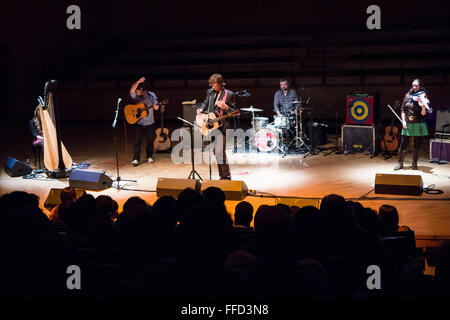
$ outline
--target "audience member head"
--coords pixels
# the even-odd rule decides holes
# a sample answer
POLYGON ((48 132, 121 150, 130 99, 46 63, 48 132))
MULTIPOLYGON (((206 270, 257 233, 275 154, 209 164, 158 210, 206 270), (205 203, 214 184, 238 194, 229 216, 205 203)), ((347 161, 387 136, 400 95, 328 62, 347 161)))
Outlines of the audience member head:
POLYGON ((375 236, 382 234, 382 227, 381 222, 378 215, 376 211, 370 208, 364 208, 364 214, 361 226, 368 234, 375 236))
POLYGON ((145 201, 137 197, 131 197, 124 205, 124 209, 117 219, 117 224, 126 248, 131 251, 136 252, 141 252, 155 247, 154 240, 154 235, 155 225, 151 207, 147 205, 145 201))
POLYGON ((159 198, 153 205, 152 210, 155 220, 158 229, 162 229, 166 232, 171 231, 175 228, 177 221, 177 217, 174 208, 176 201, 174 197, 170 196, 163 196, 159 198))
POLYGON ((105 220, 111 220, 112 222, 111 218, 114 212, 114 210, 113 205, 114 207, 113 199, 109 196, 105 195, 101 195, 96 198, 97 208, 97 219, 105 220))
POLYGON ((379 218, 381 222, 384 232, 388 233, 392 232, 396 232, 398 230, 399 218, 398 212, 397 210, 394 206, 388 205, 384 205, 380 206, 378 213, 379 218))
POLYGON ((325 227, 327 233, 335 233, 344 234, 349 232, 353 227, 353 221, 350 210, 347 205, 345 200, 342 196, 335 194, 329 194, 322 199, 320 206, 320 214, 325 227))
POLYGON ((293 217, 294 224, 295 228, 295 241, 297 253, 298 258, 310 258, 314 256, 317 252, 318 248, 318 242, 317 238, 320 237, 321 228, 320 219, 320 210, 313 206, 306 206, 299 209, 293 217))
POLYGON ((294 231, 293 222, 290 214, 278 206, 268 206, 255 217, 254 223, 256 239, 261 249, 264 258, 268 263, 282 264, 291 259, 293 254, 293 241, 294 231))
POLYGON ((254 215, 254 220, 256 220, 257 216, 264 210, 270 206, 268 205, 263 205, 265 204, 261 205, 260 205, 256 211, 254 215))
POLYGON ((191 188, 185 188, 179 195, 177 201, 175 205, 175 211, 177 214, 177 221, 181 222, 186 212, 188 211, 196 205, 202 202, 202 195, 191 188))
POLYGON ((66 224, 70 233, 74 235, 82 235, 88 233, 88 227, 92 220, 95 216, 97 206, 97 202, 93 196, 89 194, 85 194, 76 200, 66 213, 65 218, 66 224))
POLYGON ((207 203, 215 203, 224 205, 225 201, 225 194, 220 188, 214 187, 209 187, 202 192, 202 196, 203 200, 207 203))
POLYGON ((177 229, 177 245, 180 256, 185 262, 192 264, 222 264, 231 248, 233 227, 231 218, 226 211, 224 206, 216 203, 199 203, 188 211, 177 229))
POLYGON ((253 207, 249 202, 245 201, 242 201, 236 205, 234 219, 235 217, 235 225, 239 225, 244 226, 250 228, 250 225, 253 218, 253 207))

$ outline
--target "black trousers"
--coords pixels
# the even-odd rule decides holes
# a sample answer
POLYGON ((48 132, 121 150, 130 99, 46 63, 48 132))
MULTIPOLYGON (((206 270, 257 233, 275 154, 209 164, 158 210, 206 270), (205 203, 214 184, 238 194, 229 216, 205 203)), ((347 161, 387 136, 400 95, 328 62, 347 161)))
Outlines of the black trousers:
POLYGON ((226 137, 225 130, 218 130, 219 131, 216 131, 222 133, 218 135, 217 134, 215 143, 214 153, 218 167, 219 175, 221 179, 231 179, 231 175, 229 166, 226 155, 226 137))
MULTIPOLYGON (((400 147, 398 147, 402 150, 406 150, 409 144, 410 138, 410 136, 402 135, 401 138, 400 147)), ((414 150, 420 150, 423 138, 423 136, 414 136, 414 150)))
POLYGON ((154 125, 149 125, 145 126, 137 124, 135 124, 133 129, 134 133, 133 160, 137 160, 140 161, 141 146, 142 140, 146 140, 146 157, 148 158, 153 156, 153 145, 155 137, 155 132, 154 125))

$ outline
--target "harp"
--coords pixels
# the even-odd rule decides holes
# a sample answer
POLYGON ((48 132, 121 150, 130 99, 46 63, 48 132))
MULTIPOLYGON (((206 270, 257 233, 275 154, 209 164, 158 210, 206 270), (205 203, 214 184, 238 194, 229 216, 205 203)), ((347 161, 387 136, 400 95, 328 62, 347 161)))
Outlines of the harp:
POLYGON ((57 83, 56 80, 50 80, 45 84, 44 93, 44 100, 40 102, 40 106, 39 110, 41 115, 42 129, 44 140, 44 163, 45 167, 51 176, 55 178, 63 178, 69 176, 72 168, 72 159, 65 147, 60 138, 60 131, 59 116, 57 107, 56 92, 57 83))

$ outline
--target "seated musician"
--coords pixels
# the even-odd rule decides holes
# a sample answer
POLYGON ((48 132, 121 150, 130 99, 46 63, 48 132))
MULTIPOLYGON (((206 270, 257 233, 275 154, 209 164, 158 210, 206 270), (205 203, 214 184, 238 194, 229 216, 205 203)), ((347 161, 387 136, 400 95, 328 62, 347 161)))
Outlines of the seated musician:
MULTIPOLYGON (((208 85, 212 87, 207 92, 206 98, 199 109, 197 109, 197 114, 204 112, 215 112, 217 116, 222 116, 232 111, 235 106, 235 96, 232 91, 225 89, 225 83, 226 84, 222 75, 217 73, 210 76, 208 85)), ((220 135, 216 137, 214 153, 217 161, 220 179, 231 179, 231 175, 226 155, 226 130, 229 126, 229 119, 222 120, 222 125, 219 127, 220 135)))
POLYGON ((39 104, 35 109, 33 118, 30 120, 29 124, 31 132, 33 136, 33 141, 32 143, 35 148, 40 148, 42 152, 43 151, 44 145, 44 140, 42 131, 42 127, 41 118, 39 110, 39 104))
POLYGON ((295 90, 290 88, 290 80, 283 78, 280 81, 280 88, 274 95, 274 110, 277 115, 281 115, 288 116, 295 113, 295 109, 296 105, 292 103, 299 100, 295 90))

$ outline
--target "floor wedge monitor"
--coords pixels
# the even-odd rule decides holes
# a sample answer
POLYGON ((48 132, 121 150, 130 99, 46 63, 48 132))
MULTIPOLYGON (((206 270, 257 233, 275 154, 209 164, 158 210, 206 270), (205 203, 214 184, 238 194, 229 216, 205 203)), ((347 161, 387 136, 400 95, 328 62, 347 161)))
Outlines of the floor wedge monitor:
POLYGON ((387 174, 377 173, 375 179, 375 194, 387 194, 410 195, 421 195, 423 190, 423 181, 421 175, 391 174, 387 174))

